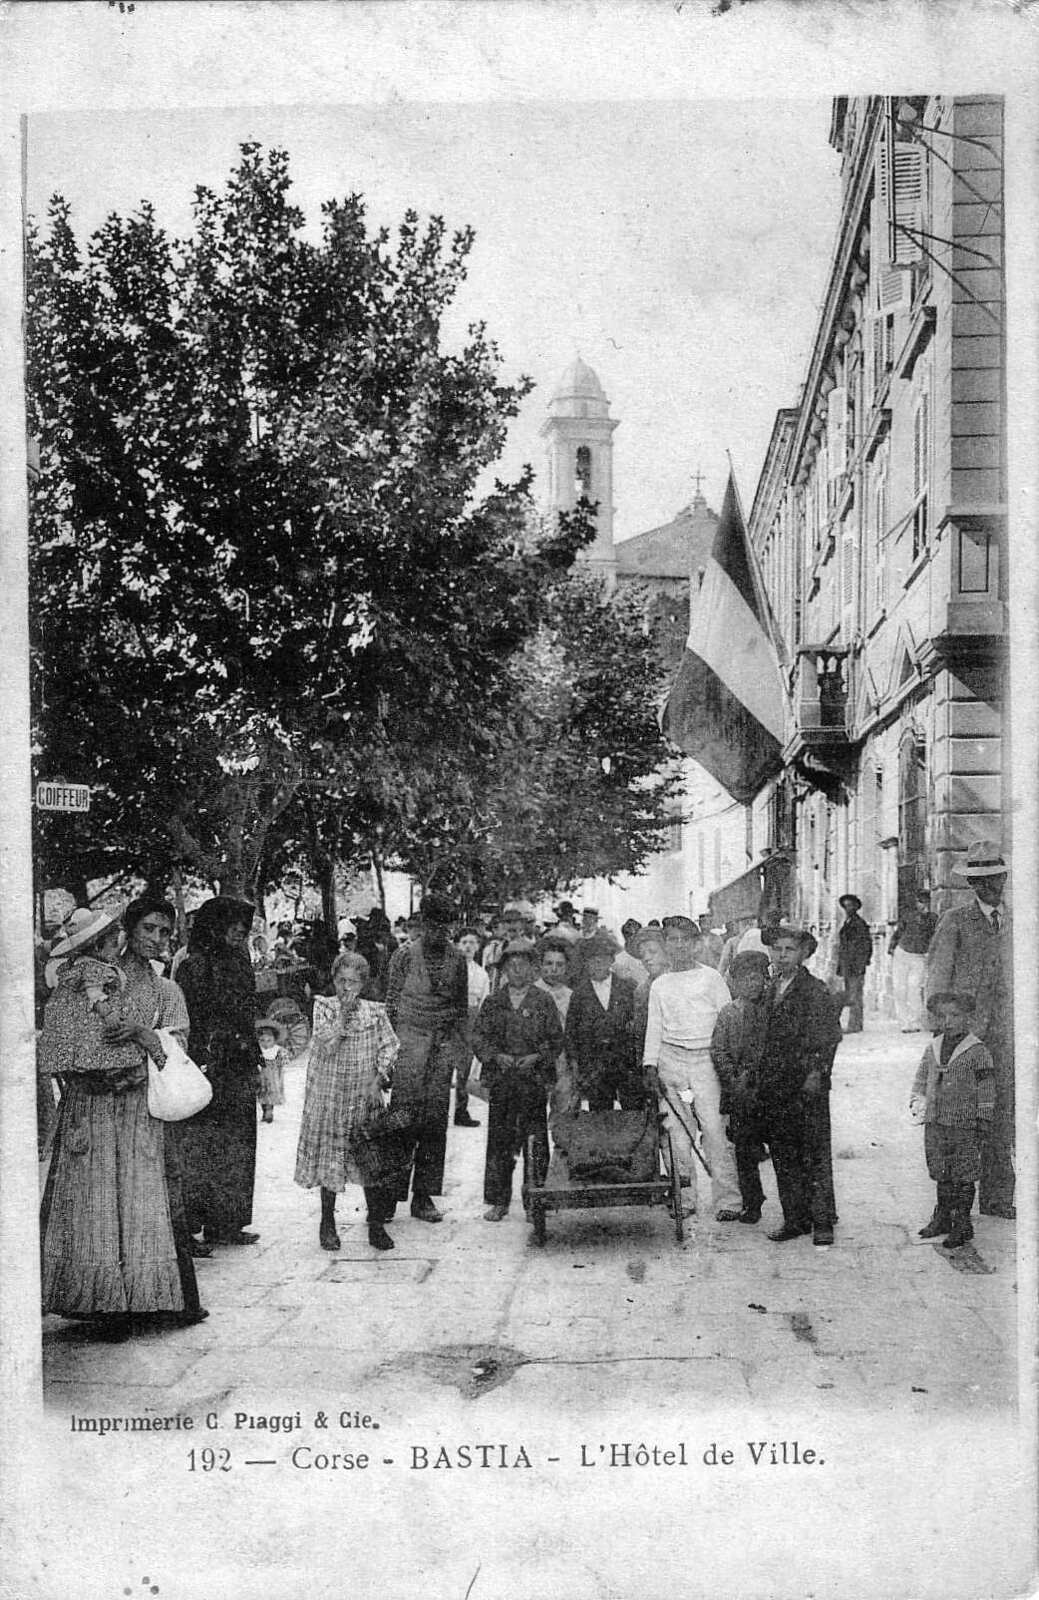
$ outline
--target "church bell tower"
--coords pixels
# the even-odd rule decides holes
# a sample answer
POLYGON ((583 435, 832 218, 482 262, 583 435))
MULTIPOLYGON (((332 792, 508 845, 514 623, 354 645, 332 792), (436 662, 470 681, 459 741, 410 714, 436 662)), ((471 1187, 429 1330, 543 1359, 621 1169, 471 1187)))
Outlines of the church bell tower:
POLYGON ((600 573, 610 589, 616 583, 616 556, 613 539, 613 488, 612 435, 619 423, 609 417, 609 402, 595 372, 578 356, 562 377, 550 401, 548 415, 539 433, 546 442, 548 481, 547 501, 550 512, 573 510, 582 496, 597 506, 595 541, 580 553, 580 559, 600 573))

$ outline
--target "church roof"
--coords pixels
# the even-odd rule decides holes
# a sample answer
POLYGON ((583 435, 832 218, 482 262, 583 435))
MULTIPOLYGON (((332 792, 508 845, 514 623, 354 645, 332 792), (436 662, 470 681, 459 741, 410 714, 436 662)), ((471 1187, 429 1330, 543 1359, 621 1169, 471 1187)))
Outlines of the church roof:
POLYGON ((698 496, 693 502, 682 509, 672 521, 614 544, 618 578, 667 578, 688 579, 693 572, 705 566, 711 549, 719 516, 708 507, 702 496, 698 496))
POLYGON ((553 401, 580 398, 605 401, 606 397, 597 374, 578 356, 565 371, 552 397, 553 401))

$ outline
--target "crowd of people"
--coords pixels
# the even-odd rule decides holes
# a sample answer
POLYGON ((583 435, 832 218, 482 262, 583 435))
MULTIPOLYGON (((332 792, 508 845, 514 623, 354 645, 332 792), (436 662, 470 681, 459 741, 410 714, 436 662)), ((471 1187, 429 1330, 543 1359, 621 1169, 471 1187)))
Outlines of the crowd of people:
MULTIPOLYGON (((329 935, 311 927, 301 951, 290 926, 257 936, 253 906, 232 896, 214 896, 195 911, 186 944, 170 959, 176 915, 167 901, 146 894, 122 910, 76 909, 50 951, 37 1066, 53 1113, 52 1082, 61 1092, 47 1141, 50 1161, 41 1214, 43 1312, 87 1319, 104 1337, 124 1337, 142 1319, 181 1325, 203 1319, 193 1258, 251 1244, 258 1125, 284 1103, 285 1029, 268 1011, 264 972, 305 973, 312 1031, 295 1165, 295 1183, 320 1192, 319 1246, 337 1251, 336 1197, 352 1184, 364 1189, 370 1247, 393 1249, 390 1225, 402 1203, 420 1225, 440 1223, 453 1088, 455 1126, 476 1129, 472 1108, 487 1105, 483 1218, 500 1223, 512 1205, 517 1158, 536 1180, 547 1170, 554 1124, 612 1109, 658 1113, 687 1213, 697 1209, 697 1163, 710 1174, 710 1207, 718 1223, 756 1225, 763 1212, 760 1164, 771 1158, 782 1214, 776 1244, 808 1235, 820 1246, 832 1245, 837 1221, 831 1157, 830 1078, 846 1005, 849 1033, 862 1027, 862 976, 869 961, 857 895, 845 895, 835 983, 824 982, 806 967, 818 946, 810 929, 778 921, 723 938, 684 914, 624 924, 618 940, 593 910, 562 901, 542 926, 530 901, 514 899, 496 916, 464 925, 447 899, 430 891, 416 916, 394 931, 381 908, 329 935), (180 1122, 159 1122, 147 1109, 147 1063, 161 1072, 173 1037, 207 1075, 213 1094, 204 1109, 180 1122)), ((1013 1217, 1013 1071, 1005 860, 996 845, 973 845, 961 873, 975 898, 936 921, 923 956, 932 1033, 911 1089, 911 1113, 924 1124, 927 1168, 937 1187, 936 1210, 920 1233, 954 1248, 968 1241, 976 1182, 983 1212, 1013 1217)), ((919 942, 923 908, 895 933, 902 948, 919 942)))

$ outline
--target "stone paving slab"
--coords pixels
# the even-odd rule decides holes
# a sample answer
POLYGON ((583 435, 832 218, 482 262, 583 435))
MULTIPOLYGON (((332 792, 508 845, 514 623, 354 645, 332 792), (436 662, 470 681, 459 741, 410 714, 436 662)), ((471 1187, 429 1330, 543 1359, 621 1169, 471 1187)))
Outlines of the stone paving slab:
POLYGON ((57 1384, 90 1384, 119 1382, 136 1387, 171 1387, 180 1384, 191 1366, 196 1354, 186 1336, 194 1330, 184 1329, 169 1332, 155 1338, 137 1338, 118 1343, 93 1342, 73 1336, 49 1340, 45 1346, 45 1383, 49 1386, 57 1384))
POLYGON ((562 1357, 550 1362, 532 1362, 518 1369, 506 1390, 498 1391, 498 1403, 503 1407, 528 1406, 564 1418, 569 1433, 582 1418, 601 1427, 604 1413, 623 1411, 630 1420, 630 1427, 648 1434, 655 1422, 667 1425, 669 1435, 688 1409, 695 1415, 707 1407, 746 1403, 749 1393, 742 1364, 734 1360, 660 1358, 651 1353, 639 1359, 562 1357))

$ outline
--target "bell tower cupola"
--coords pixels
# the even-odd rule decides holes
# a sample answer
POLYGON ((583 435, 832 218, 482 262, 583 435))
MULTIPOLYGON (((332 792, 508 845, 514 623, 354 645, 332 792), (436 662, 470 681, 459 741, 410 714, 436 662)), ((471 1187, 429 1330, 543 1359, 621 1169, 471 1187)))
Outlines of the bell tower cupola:
POLYGON ((619 423, 609 416, 609 402, 595 372, 578 356, 564 373, 549 403, 548 415, 539 432, 546 443, 548 481, 547 500, 550 512, 572 510, 582 497, 597 505, 595 541, 581 552, 581 559, 599 571, 612 589, 616 576, 616 558, 613 539, 613 481, 612 436, 619 423))

